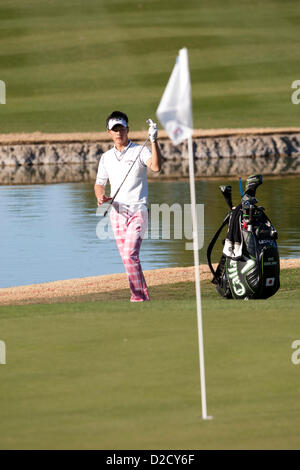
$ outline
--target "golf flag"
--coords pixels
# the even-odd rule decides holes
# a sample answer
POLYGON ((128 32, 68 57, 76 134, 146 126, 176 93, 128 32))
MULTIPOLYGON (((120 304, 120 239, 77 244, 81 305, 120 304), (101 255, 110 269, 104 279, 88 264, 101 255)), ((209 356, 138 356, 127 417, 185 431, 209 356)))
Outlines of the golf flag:
POLYGON ((196 197, 195 188, 194 163, 192 139, 193 129, 191 92, 191 86, 188 61, 188 53, 186 48, 182 48, 179 52, 177 59, 168 83, 156 112, 158 118, 166 130, 172 142, 176 145, 187 139, 188 144, 189 172, 191 204, 191 209, 193 229, 193 238, 195 277, 196 302, 197 310, 198 337, 201 393, 202 413, 202 419, 211 419, 212 417, 207 415, 206 392, 204 357, 204 350, 202 318, 201 295, 199 265, 199 242, 197 224, 196 197))
POLYGON ((182 48, 179 52, 176 62, 169 80, 159 105, 156 112, 158 118, 161 123, 167 132, 172 142, 176 145, 188 138, 192 136, 193 130, 192 104, 191 95, 191 86, 188 59, 188 52, 186 48, 182 48))

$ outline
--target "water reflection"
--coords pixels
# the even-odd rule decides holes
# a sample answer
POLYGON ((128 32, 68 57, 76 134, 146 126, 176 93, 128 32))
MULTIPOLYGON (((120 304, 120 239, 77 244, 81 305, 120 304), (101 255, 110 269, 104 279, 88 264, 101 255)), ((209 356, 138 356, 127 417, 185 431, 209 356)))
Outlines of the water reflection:
POLYGON ((1 170, 0 184, 4 185, 47 184, 73 182, 84 182, 95 181, 98 165, 96 164, 88 164, 90 165, 79 164, 53 165, 42 165, 20 166, 4 166, 1 170))
MULTIPOLYGON (((113 273, 125 272, 114 240, 99 240, 96 235, 96 229, 99 218, 96 214, 96 206, 93 191, 93 183, 67 183, 69 184, 0 186, 0 212, 1 222, 0 241, 1 245, 0 286, 2 287, 113 273)), ((256 190, 259 203, 265 207, 268 214, 279 233, 279 248, 281 257, 300 257, 300 205, 299 188, 300 178, 285 177, 278 179, 265 179, 263 185, 256 190)), ((212 236, 220 225, 227 210, 224 200, 218 186, 222 184, 233 184, 233 202, 238 204, 239 192, 237 177, 233 180, 205 180, 196 182, 197 203, 205 205, 205 246, 200 252, 200 262, 206 262, 206 248, 212 236)), ((188 266, 193 264, 193 251, 185 251, 186 240, 154 240, 148 239, 143 242, 141 253, 143 269, 150 269, 172 266, 188 266)), ((149 184, 149 204, 189 204, 189 181, 173 182, 157 181, 149 184)), ((219 252, 215 253, 214 260, 216 261, 221 250, 221 243, 219 243, 219 252)))

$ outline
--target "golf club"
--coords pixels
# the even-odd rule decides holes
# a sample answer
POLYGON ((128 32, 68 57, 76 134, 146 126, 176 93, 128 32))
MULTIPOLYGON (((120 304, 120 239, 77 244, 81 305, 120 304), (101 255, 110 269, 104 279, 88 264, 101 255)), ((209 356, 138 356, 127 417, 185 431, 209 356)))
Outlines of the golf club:
POLYGON ((241 197, 243 197, 243 191, 242 180, 240 176, 239 178, 238 181, 239 179, 239 183, 240 193, 241 197))
POLYGON ((224 197, 226 202, 231 210, 233 206, 232 199, 232 186, 230 185, 226 185, 228 186, 219 186, 220 189, 224 197))
POLYGON ((252 175, 247 178, 246 183, 245 193, 252 197, 255 197, 257 187, 262 184, 263 180, 263 179, 262 175, 252 175))
MULTIPOLYGON (((104 217, 106 216, 110 208, 114 201, 122 186, 128 175, 133 167, 135 163, 139 157, 142 151, 146 145, 150 138, 149 134, 147 138, 141 148, 138 154, 128 171, 119 187, 112 198, 109 203, 109 205, 103 216, 104 217)), ((148 119, 146 122, 150 125, 152 121, 150 120, 152 119, 148 119)))

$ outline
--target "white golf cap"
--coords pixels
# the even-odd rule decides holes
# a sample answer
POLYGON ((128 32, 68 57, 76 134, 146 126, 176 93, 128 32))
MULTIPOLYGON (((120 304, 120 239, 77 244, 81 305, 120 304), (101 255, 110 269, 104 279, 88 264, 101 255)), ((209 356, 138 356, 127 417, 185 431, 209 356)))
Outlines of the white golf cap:
POLYGON ((119 119, 110 119, 108 123, 108 130, 112 130, 115 125, 121 125, 126 128, 127 126, 127 124, 125 120, 121 118, 117 118, 119 119))

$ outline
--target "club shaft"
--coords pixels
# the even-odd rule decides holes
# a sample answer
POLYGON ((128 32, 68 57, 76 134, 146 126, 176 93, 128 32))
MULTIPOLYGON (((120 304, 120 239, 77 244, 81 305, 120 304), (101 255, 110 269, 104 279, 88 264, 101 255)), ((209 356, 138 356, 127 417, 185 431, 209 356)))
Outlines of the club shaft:
POLYGON ((104 214, 104 218, 106 216, 117 195, 119 192, 126 179, 133 167, 140 155, 142 151, 146 145, 150 138, 150 136, 148 136, 138 154, 136 158, 129 169, 122 182, 119 187, 110 201, 109 206, 107 209, 104 214))
POLYGON ((243 195, 243 191, 242 180, 240 176, 239 179, 239 185, 241 198, 243 195))

